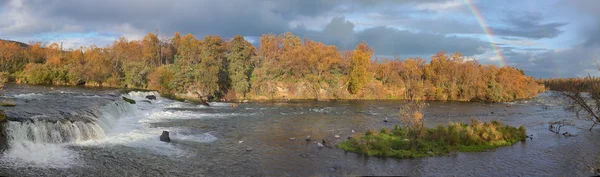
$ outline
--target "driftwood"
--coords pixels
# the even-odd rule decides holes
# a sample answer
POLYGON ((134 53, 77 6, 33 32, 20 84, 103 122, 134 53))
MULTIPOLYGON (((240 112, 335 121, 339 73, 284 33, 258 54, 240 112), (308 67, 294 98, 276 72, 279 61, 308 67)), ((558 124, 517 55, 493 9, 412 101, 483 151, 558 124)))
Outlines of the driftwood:
POLYGON ((561 134, 566 137, 569 137, 574 136, 568 132, 560 133, 562 127, 569 125, 564 121, 566 120, 560 120, 562 121, 558 121, 550 122, 549 125, 549 130, 557 134, 561 134))

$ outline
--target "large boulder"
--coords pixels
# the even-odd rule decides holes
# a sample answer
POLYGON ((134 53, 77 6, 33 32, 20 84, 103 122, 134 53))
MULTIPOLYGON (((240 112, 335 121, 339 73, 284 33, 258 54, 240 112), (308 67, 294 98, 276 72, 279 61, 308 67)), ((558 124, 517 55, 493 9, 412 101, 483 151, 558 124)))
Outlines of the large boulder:
POLYGON ((154 95, 148 95, 144 98, 146 98, 150 100, 156 100, 156 96, 154 95))
POLYGON ((8 99, 0 101, 0 106, 8 107, 12 107, 16 106, 16 103, 11 99, 8 99))
POLYGON ((163 131, 160 137, 160 141, 166 142, 170 142, 171 140, 169 136, 169 132, 167 131, 163 131))

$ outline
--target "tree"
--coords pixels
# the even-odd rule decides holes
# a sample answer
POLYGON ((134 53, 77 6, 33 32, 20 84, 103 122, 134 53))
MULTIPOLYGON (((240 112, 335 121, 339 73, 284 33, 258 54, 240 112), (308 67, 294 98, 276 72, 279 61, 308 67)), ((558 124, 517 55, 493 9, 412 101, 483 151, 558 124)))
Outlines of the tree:
POLYGON ((317 100, 319 98, 319 93, 323 86, 323 82, 329 73, 332 69, 334 64, 341 62, 340 54, 336 46, 327 46, 320 42, 315 42, 307 39, 303 47, 306 52, 306 57, 308 61, 304 62, 307 66, 307 72, 305 77, 312 83, 314 92, 317 100))
POLYGON ((373 51, 365 42, 361 42, 356 48, 353 53, 352 58, 351 65, 351 69, 349 85, 348 89, 350 93, 355 94, 359 92, 366 85, 367 79, 367 68, 370 62, 369 62, 372 56, 373 51))
POLYGON ((227 70, 230 78, 232 87, 235 92, 244 94, 248 92, 250 87, 249 81, 252 70, 250 59, 256 55, 256 51, 252 44, 247 41, 241 36, 237 35, 239 36, 235 36, 232 42, 231 50, 229 54, 227 54, 228 66, 227 70))
POLYGON ((143 38, 142 43, 142 49, 143 59, 148 65, 156 67, 160 65, 161 62, 159 56, 160 49, 159 45, 159 41, 158 37, 154 33, 150 32, 143 38))
POLYGON ((578 118, 590 121, 593 123, 589 130, 591 130, 596 124, 600 124, 600 82, 592 82, 592 77, 588 77, 581 81, 567 82, 559 88, 557 88, 557 93, 561 96, 567 98, 567 104, 565 105, 565 109, 574 112, 578 118))
POLYGON ((224 58, 225 52, 223 45, 223 41, 220 36, 206 36, 204 41, 201 42, 200 49, 200 55, 201 61, 198 67, 197 73, 198 71, 199 75, 197 76, 198 88, 200 92, 200 95, 207 96, 215 94, 219 89, 219 72, 221 68, 222 62, 224 58))

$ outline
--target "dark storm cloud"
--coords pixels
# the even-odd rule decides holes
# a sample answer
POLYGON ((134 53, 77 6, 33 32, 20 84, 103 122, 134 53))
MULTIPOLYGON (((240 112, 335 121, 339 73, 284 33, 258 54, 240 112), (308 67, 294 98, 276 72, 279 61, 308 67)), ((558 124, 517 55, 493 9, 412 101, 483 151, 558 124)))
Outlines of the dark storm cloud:
POLYGON ((543 18, 541 14, 537 13, 524 13, 526 14, 516 16, 511 14, 506 21, 506 23, 511 26, 507 28, 492 27, 492 31, 493 31, 495 35, 504 36, 510 36, 523 37, 532 39, 553 38, 561 34, 563 31, 558 28, 565 26, 567 23, 552 22, 550 23, 543 23, 543 18))
POLYGON ((540 49, 530 50, 503 48, 502 51, 505 61, 508 65, 517 67, 523 69, 527 75, 533 76, 538 78, 561 77, 586 77, 588 74, 598 76, 600 73, 596 67, 595 63, 600 62, 598 57, 600 53, 600 48, 587 47, 583 46, 576 46, 568 49, 558 50, 540 49))
POLYGON ((406 30, 400 30, 383 26, 369 28, 356 32, 353 29, 355 25, 347 21, 342 17, 336 17, 328 24, 322 32, 310 31, 299 31, 298 34, 327 43, 336 45, 343 49, 353 49, 358 43, 363 41, 368 43, 370 47, 374 48, 377 55, 398 56, 404 57, 411 56, 426 56, 440 51, 453 52, 460 52, 466 55, 474 55, 483 53, 488 47, 486 43, 478 39, 473 38, 452 36, 439 34, 420 32, 413 32, 406 30))
POLYGON ((343 18, 335 18, 321 31, 308 30, 302 27, 296 28, 290 28, 289 21, 300 16, 314 17, 327 13, 338 7, 346 5, 359 5, 367 7, 409 4, 418 3, 414 1, 359 1, 300 0, 284 1, 273 0, 253 1, 240 0, 226 1, 194 1, 190 0, 166 1, 154 1, 138 0, 124 1, 116 0, 94 1, 64 0, 58 1, 23 1, 17 0, 8 5, 13 9, 12 15, 35 19, 40 23, 32 24, 14 22, 0 23, 0 28, 6 29, 1 35, 29 35, 47 31, 58 32, 71 30, 88 31, 108 31, 141 33, 158 30, 163 34, 169 35, 176 31, 183 33, 192 33, 198 37, 206 35, 221 35, 226 37, 235 35, 254 36, 259 36, 264 33, 280 33, 291 31, 298 35, 338 46, 342 49, 352 49, 357 44, 362 41, 368 42, 379 55, 421 55, 432 54, 438 51, 458 51, 467 55, 478 54, 484 52, 481 48, 485 46, 482 42, 476 39, 450 36, 427 33, 418 33, 381 26, 369 28, 356 32, 353 23, 347 21, 343 18), (35 27, 26 31, 19 28, 35 27))

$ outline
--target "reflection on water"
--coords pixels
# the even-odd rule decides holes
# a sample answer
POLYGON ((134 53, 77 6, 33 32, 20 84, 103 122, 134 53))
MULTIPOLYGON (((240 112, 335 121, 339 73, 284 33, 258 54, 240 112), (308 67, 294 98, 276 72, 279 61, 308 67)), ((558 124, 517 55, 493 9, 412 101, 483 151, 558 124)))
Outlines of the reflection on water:
POLYGON ((452 153, 448 156, 413 159, 400 159, 369 157, 329 147, 318 147, 315 143, 324 139, 333 145, 352 135, 352 130, 363 132, 369 129, 391 128, 400 122, 396 115, 403 101, 340 101, 320 102, 314 101, 260 102, 241 104, 236 109, 225 103, 213 103, 212 108, 159 98, 154 104, 137 104, 141 116, 121 120, 116 132, 108 135, 107 140, 100 140, 85 144, 71 144, 68 148, 78 154, 82 165, 61 169, 52 169, 40 167, 0 167, 0 175, 19 176, 63 176, 67 175, 86 176, 90 175, 107 176, 333 176, 360 175, 454 176, 590 176, 600 165, 600 128, 587 132, 590 123, 574 119, 572 114, 563 111, 554 98, 543 95, 535 99, 509 103, 430 102, 424 112, 428 127, 453 121, 469 122, 473 117, 485 121, 498 120, 513 126, 526 126, 528 135, 533 135, 534 139, 486 152, 472 153, 452 153), (569 118, 574 126, 564 129, 577 136, 568 138, 547 131, 547 122, 569 118), (163 129, 172 131, 174 141, 170 143, 159 142, 158 137, 163 129), (312 141, 304 140, 309 134, 312 141), (389 122, 382 122, 387 117, 389 122), (334 135, 341 135, 338 140, 334 135))

